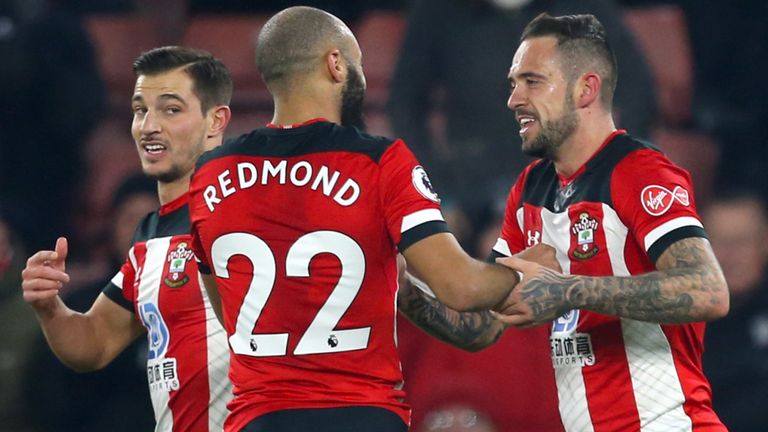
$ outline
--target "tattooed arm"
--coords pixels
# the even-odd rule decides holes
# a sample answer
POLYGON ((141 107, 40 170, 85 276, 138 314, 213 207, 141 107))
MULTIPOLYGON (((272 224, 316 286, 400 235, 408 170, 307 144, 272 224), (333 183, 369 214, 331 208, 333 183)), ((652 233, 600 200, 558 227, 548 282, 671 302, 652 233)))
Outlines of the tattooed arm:
POLYGON ((468 351, 478 351, 496 342, 507 326, 496 319, 490 311, 478 312, 458 312, 451 309, 412 284, 407 278, 401 278, 400 287, 397 300, 398 308, 409 320, 424 331, 442 341, 468 351))
MULTIPOLYGON (((508 325, 497 319, 498 315, 489 311, 473 312, 459 312, 452 309, 414 285, 405 273, 405 261, 400 255, 399 259, 400 281, 400 289, 398 293, 398 309, 412 322, 426 332, 438 339, 462 349, 469 351, 479 351, 496 342, 508 325)), ((555 249, 547 245, 539 244, 515 255, 553 269, 559 270, 560 268, 555 256, 555 249)))
POLYGON ((644 321, 664 323, 680 323, 711 320, 724 316, 729 308, 728 288, 721 270, 708 241, 700 236, 680 240, 669 246, 656 261, 657 271, 641 275, 625 277, 594 277, 565 275, 513 257, 498 261, 524 273, 523 279, 501 309, 506 323, 525 327, 550 321, 572 309, 584 309, 610 315, 644 321))

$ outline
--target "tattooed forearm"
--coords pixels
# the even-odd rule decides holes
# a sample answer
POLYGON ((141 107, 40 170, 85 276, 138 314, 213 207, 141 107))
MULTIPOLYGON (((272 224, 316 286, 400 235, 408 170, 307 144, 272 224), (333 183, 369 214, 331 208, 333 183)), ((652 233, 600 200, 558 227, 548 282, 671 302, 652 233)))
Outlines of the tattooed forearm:
POLYGON ((445 342, 468 351, 478 351, 496 342, 503 332, 505 328, 504 324, 495 319, 490 312, 458 312, 449 308, 435 299, 430 297, 415 287, 406 287, 398 294, 398 309, 413 323, 431 335, 445 342))
POLYGON ((658 271, 631 277, 602 277, 568 276, 545 269, 523 287, 521 294, 539 322, 554 318, 571 309, 586 309, 605 314, 652 322, 669 323, 682 323, 717 318, 728 311, 728 294, 723 275, 707 241, 701 238, 689 238, 674 243, 662 254, 657 263, 658 271))

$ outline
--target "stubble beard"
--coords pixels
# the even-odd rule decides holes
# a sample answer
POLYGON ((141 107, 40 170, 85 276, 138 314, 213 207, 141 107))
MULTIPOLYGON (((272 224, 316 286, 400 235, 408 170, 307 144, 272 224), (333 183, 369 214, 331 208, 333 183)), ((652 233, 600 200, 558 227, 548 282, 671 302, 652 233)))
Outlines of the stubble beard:
POLYGON ((341 116, 341 125, 355 127, 364 131, 366 127, 362 111, 365 89, 362 78, 356 69, 350 67, 348 76, 342 91, 341 116))
POLYGON ((563 144, 575 131, 579 124, 579 118, 574 107, 573 99, 569 91, 563 105, 563 115, 559 118, 540 123, 540 132, 526 145, 524 140, 522 149, 524 154, 538 158, 555 159, 558 150, 563 144))

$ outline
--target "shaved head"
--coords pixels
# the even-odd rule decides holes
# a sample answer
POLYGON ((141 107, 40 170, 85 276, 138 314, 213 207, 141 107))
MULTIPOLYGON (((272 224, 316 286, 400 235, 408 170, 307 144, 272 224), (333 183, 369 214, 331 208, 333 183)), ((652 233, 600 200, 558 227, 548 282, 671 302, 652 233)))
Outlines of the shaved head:
POLYGON ((329 49, 339 49, 345 60, 349 63, 356 42, 351 30, 338 18, 322 10, 304 6, 287 8, 273 16, 264 26, 259 34, 256 55, 257 67, 267 85, 271 88, 279 86, 294 77, 312 70, 319 65, 329 49))

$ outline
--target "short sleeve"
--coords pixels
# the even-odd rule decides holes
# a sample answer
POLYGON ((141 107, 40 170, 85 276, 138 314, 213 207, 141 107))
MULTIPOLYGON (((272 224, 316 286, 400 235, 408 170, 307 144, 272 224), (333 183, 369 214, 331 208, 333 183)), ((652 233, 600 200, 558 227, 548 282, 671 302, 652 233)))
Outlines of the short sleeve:
POLYGON ((420 240, 437 233, 449 231, 441 212, 439 199, 424 168, 421 166, 402 140, 396 140, 385 152, 380 160, 380 183, 382 204, 388 230, 391 237, 401 252, 420 240))
POLYGON ((611 198, 617 213, 637 242, 646 252, 654 263, 673 242, 691 237, 706 237, 700 217, 696 211, 692 181, 689 173, 674 164, 661 153, 650 149, 642 149, 631 153, 618 164, 611 178, 611 198))
POLYGON ((531 164, 519 175, 517 180, 511 189, 507 200, 505 212, 500 234, 492 250, 489 260, 494 260, 498 257, 506 257, 522 251, 526 248, 523 237, 522 228, 522 220, 523 215, 522 200, 524 186, 529 172, 535 164, 531 164))
POLYGON ((199 229, 201 221, 203 221, 206 215, 210 214, 203 202, 202 195, 202 191, 199 185, 202 181, 199 174, 201 167, 198 167, 191 180, 188 203, 190 220, 191 248, 198 266, 199 272, 203 274, 211 274, 210 262, 203 247, 199 229))
POLYGON ((134 283, 136 273, 135 268, 134 248, 131 248, 127 257, 120 269, 105 287, 102 291, 106 296, 119 305, 134 313, 133 305, 135 300, 134 283))

